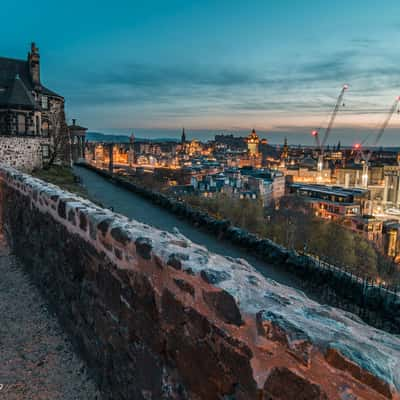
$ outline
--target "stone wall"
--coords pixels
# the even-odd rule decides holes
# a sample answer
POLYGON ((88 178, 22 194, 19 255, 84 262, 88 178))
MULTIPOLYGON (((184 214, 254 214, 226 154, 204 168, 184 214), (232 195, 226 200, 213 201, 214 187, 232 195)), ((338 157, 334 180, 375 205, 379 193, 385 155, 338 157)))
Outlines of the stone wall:
POLYGON ((49 139, 41 137, 8 136, 0 136, 0 163, 1 163, 26 171, 31 171, 36 168, 41 168, 43 164, 43 152, 42 150, 43 146, 49 146, 49 139))
POLYGON ((355 399, 399 399, 400 375, 400 338, 370 327, 354 316, 327 306, 321 306, 299 292, 265 278, 244 261, 216 255, 193 243, 179 233, 170 234, 101 208, 85 200, 5 166, 0 166, 0 222, 12 247, 35 282, 39 285, 97 377, 106 399, 203 399, 272 400, 355 399))
POLYGON ((354 313, 373 326, 396 334, 400 334, 400 287, 393 288, 375 284, 370 280, 361 279, 356 275, 317 259, 309 255, 302 255, 294 251, 290 251, 268 239, 260 237, 245 230, 231 224, 229 220, 218 219, 179 200, 136 184, 122 175, 112 174, 106 170, 99 169, 89 163, 79 163, 79 165, 89 169, 118 185, 141 196, 174 214, 185 219, 195 226, 206 230, 214 235, 219 239, 223 238, 242 248, 266 262, 276 264, 300 278, 302 288, 325 303, 354 313))

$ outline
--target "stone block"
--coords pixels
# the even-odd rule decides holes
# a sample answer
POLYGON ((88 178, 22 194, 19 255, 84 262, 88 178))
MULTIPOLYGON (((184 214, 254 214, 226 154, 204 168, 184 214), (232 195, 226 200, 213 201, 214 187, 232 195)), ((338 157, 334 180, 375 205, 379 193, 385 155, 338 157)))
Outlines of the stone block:
POLYGON ((147 260, 151 259, 151 254, 153 246, 152 245, 152 240, 149 238, 144 237, 140 237, 135 240, 136 251, 141 257, 147 260))
POLYGON ((120 243, 120 244, 125 245, 129 242, 130 238, 128 232, 121 227, 118 226, 111 229, 111 232, 110 232, 113 239, 120 243))
POLYGON ((296 400, 328 400, 326 393, 322 390, 320 386, 300 376, 286 367, 277 367, 272 370, 266 380, 264 386, 264 400, 287 400, 291 399, 296 400))
POLYGON ((232 295, 227 292, 223 290, 213 291, 203 291, 203 298, 205 302, 216 314, 220 318, 226 323, 235 325, 239 326, 244 323, 242 319, 241 314, 237 305, 232 295))
POLYGON ((174 283, 182 290, 187 293, 189 293, 193 298, 195 294, 195 289, 193 285, 182 279, 174 279, 174 283))

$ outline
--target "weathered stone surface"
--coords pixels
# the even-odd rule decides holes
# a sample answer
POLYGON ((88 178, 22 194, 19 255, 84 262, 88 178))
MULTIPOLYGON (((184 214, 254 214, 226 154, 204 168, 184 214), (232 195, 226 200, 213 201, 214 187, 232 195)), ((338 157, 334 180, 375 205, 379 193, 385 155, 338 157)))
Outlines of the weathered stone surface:
POLYGON ((66 204, 64 200, 62 199, 60 199, 58 205, 58 213, 61 218, 66 218, 66 204))
POLYGON ((79 214, 79 226, 81 230, 86 231, 87 227, 87 218, 82 212, 80 213, 79 214))
POLYGON ((175 284, 181 289, 186 292, 190 294, 192 296, 194 296, 195 292, 195 288, 191 284, 186 281, 182 279, 174 279, 175 284))
POLYGON ((220 330, 215 328, 209 319, 192 308, 187 310, 171 291, 164 290, 162 298, 163 319, 168 325, 168 334, 166 340, 166 351, 184 377, 184 381, 189 382, 189 386, 198 399, 217 400, 224 395, 232 394, 236 391, 241 394, 236 398, 249 399, 256 398, 257 388, 251 370, 250 360, 252 356, 251 352, 243 351, 240 342, 235 343, 229 341, 229 337, 220 330))
POLYGON ((75 213, 73 209, 70 209, 68 212, 68 221, 72 223, 75 227, 76 223, 75 218, 75 213))
POLYGON ((118 226, 111 229, 111 235, 113 238, 115 240, 124 245, 129 242, 129 236, 126 230, 125 230, 121 227, 118 226))
POLYGON ((210 269, 205 269, 200 272, 200 275, 206 283, 217 284, 222 282, 230 278, 230 276, 227 272, 223 271, 219 271, 210 269))
POLYGON ((42 145, 49 145, 50 143, 49 138, 22 136, 2 136, 0 139, 0 158, 1 162, 19 169, 30 171, 36 168, 42 168, 43 164, 43 156, 42 145))
POLYGON ((107 232, 109 227, 111 224, 113 220, 112 218, 104 218, 97 226, 98 230, 99 229, 103 236, 105 236, 107 232))
POLYGON ((116 257, 120 260, 124 259, 123 258, 123 254, 122 250, 116 247, 114 247, 114 253, 116 257))
POLYGON ((264 385, 265 394, 264 396, 264 400, 328 400, 326 393, 322 390, 320 386, 312 382, 307 380, 285 367, 280 367, 278 368, 274 368, 270 373, 264 385))
POLYGON ((216 313, 224 322, 240 326, 243 322, 239 309, 233 297, 227 292, 223 290, 217 291, 203 291, 203 299, 211 309, 213 309, 216 313))
POLYGON ((364 370, 359 366, 345 357, 337 350, 333 348, 329 348, 326 353, 325 357, 329 364, 338 369, 345 371, 349 373, 355 378, 371 387, 379 393, 383 394, 387 399, 392 399, 392 393, 391 389, 389 385, 368 372, 364 370))
MULTIPOLYGON (((338 310, 316 304, 299 292, 265 278, 243 260, 230 259, 211 253, 187 240, 178 232, 170 234, 117 215, 54 188, 45 193, 47 186, 20 173, 0 168, 0 215, 14 249, 34 280, 48 298, 69 333, 98 378, 105 397, 117 400, 141 399, 184 400, 258 399, 296 392, 324 399, 324 391, 334 398, 339 398, 347 387, 359 399, 380 400, 387 387, 381 381, 398 382, 399 341, 394 337, 372 329, 338 310), (356 360, 361 372, 358 379, 340 364, 336 367, 323 358, 317 347, 320 342, 341 345, 350 350, 345 358, 356 360), (75 212, 79 229, 67 218, 63 218, 53 206, 63 199, 72 199, 67 206, 75 212), (138 238, 136 245, 112 238, 110 228, 121 227, 122 237, 138 238), (280 363, 291 371, 276 371, 268 377, 265 391, 262 382, 270 369, 280 363), (182 269, 163 268, 172 253, 182 269), (56 201, 39 202, 50 195, 58 196, 56 201), (205 279, 200 277, 202 269, 212 271, 205 279), (308 338, 313 344, 313 353, 307 353, 308 338), (262 308, 269 313, 260 314, 255 322, 255 313, 262 308), (99 227, 109 217, 113 225, 99 227), (38 208, 33 192, 40 192, 38 208), (121 260, 109 252, 122 253, 121 260), (95 234, 88 235, 88 225, 95 234), (192 271, 190 278, 184 271, 192 271), (324 371, 323 379, 318 371, 324 371), (306 352, 308 359, 302 358, 306 352)), ((253 247, 255 238, 239 239, 253 247)))
POLYGON ((137 253, 143 258, 146 259, 151 259, 152 246, 152 242, 150 238, 142 237, 138 237, 135 242, 136 248, 137 253))
POLYGON ((178 270, 181 270, 182 268, 182 261, 188 260, 189 256, 188 258, 187 254, 179 253, 172 253, 174 254, 170 254, 168 258, 167 265, 168 265, 178 270))
POLYGON ((259 334, 273 341, 279 342, 287 346, 288 351, 306 366, 309 366, 311 359, 312 344, 310 339, 306 333, 282 317, 270 311, 266 311, 262 310, 256 314, 256 325, 259 334))

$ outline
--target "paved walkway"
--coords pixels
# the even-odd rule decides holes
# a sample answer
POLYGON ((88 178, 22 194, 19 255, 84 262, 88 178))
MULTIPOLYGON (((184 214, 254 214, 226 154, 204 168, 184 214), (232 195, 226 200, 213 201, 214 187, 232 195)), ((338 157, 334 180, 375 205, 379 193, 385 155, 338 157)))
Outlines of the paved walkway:
POLYGON ((28 277, 18 265, 14 256, 10 254, 0 235, 0 400, 76 400, 85 399, 90 400, 101 399, 93 381, 88 377, 85 366, 72 350, 71 345, 58 323, 56 317, 50 313, 44 300, 35 286, 30 282, 28 277))

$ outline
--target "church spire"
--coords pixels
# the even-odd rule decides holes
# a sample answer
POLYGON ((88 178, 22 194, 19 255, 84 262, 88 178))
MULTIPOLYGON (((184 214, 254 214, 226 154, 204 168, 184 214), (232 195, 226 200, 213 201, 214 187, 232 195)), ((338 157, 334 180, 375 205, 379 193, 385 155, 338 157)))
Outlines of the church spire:
POLYGON ((186 143, 186 139, 185 128, 183 128, 182 131, 181 142, 182 144, 186 143))
POLYGON ((284 141, 283 150, 281 154, 281 159, 286 160, 288 159, 289 154, 289 150, 288 146, 287 137, 285 137, 284 141))

